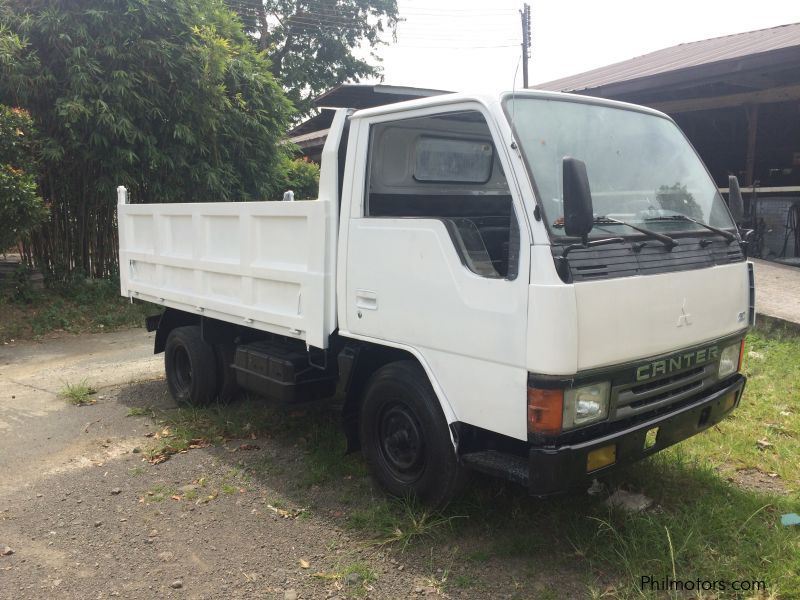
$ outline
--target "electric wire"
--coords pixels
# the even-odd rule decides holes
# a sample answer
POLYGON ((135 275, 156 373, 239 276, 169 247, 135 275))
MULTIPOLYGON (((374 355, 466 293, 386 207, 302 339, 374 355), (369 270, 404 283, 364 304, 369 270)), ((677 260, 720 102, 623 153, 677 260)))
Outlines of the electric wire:
MULTIPOLYGON (((518 45, 515 29, 518 10, 510 8, 451 8, 443 9, 427 6, 405 6, 400 9, 400 18, 397 23, 395 38, 388 48, 407 49, 475 50, 512 48, 518 45), (404 20, 405 16, 414 17, 414 24, 404 20), (446 21, 452 27, 442 28, 441 22, 446 21), (481 23, 470 22, 472 18, 481 18, 481 23), (489 17, 496 17, 508 23, 494 21, 489 17)), ((382 15, 347 7, 341 7, 323 0, 306 0, 303 4, 302 11, 279 22, 278 26, 297 35, 310 34, 314 31, 331 34, 351 28, 354 19, 361 18, 383 20, 382 15)))

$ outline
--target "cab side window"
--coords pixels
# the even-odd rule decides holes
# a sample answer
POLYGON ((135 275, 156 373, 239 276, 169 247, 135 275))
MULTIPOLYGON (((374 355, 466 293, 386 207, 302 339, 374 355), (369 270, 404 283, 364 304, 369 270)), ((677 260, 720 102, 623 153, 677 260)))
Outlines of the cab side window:
POLYGON ((432 218, 443 221, 463 265, 480 276, 498 279, 514 279, 517 273, 519 252, 519 231, 507 180, 498 159, 489 128, 483 116, 478 111, 462 111, 377 124, 371 126, 365 206, 365 216, 375 218, 432 218))

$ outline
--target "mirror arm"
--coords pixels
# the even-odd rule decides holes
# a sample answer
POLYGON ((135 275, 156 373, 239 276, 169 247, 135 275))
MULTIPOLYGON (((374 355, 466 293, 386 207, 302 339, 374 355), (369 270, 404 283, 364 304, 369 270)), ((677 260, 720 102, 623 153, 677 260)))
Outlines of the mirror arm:
POLYGON ((744 257, 748 259, 750 248, 755 232, 755 230, 751 229, 738 228, 740 237, 740 246, 742 250, 744 257))

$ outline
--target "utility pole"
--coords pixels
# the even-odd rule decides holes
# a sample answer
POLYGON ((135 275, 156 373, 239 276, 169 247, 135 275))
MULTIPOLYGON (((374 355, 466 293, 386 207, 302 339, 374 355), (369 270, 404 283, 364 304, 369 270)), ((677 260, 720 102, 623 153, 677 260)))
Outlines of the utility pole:
POLYGON ((523 6, 523 10, 520 11, 522 30, 522 42, 521 46, 522 50, 523 82, 523 87, 528 88, 528 61, 530 57, 531 39, 531 26, 530 5, 526 2, 523 6))

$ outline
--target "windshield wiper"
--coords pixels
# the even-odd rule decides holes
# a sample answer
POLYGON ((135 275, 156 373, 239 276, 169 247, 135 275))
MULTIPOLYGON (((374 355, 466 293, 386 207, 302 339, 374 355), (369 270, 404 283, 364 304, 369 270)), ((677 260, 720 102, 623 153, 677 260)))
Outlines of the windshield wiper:
POLYGON ((651 230, 606 216, 599 216, 594 218, 594 223, 599 225, 606 224, 619 224, 627 226, 646 235, 650 238, 658 241, 664 244, 669 252, 679 243, 674 238, 651 230))
POLYGON ((710 225, 682 214, 675 214, 677 215, 662 216, 645 218, 645 221, 686 221, 694 223, 703 227, 725 238, 729 245, 731 243, 737 238, 734 234, 719 228, 710 225))

